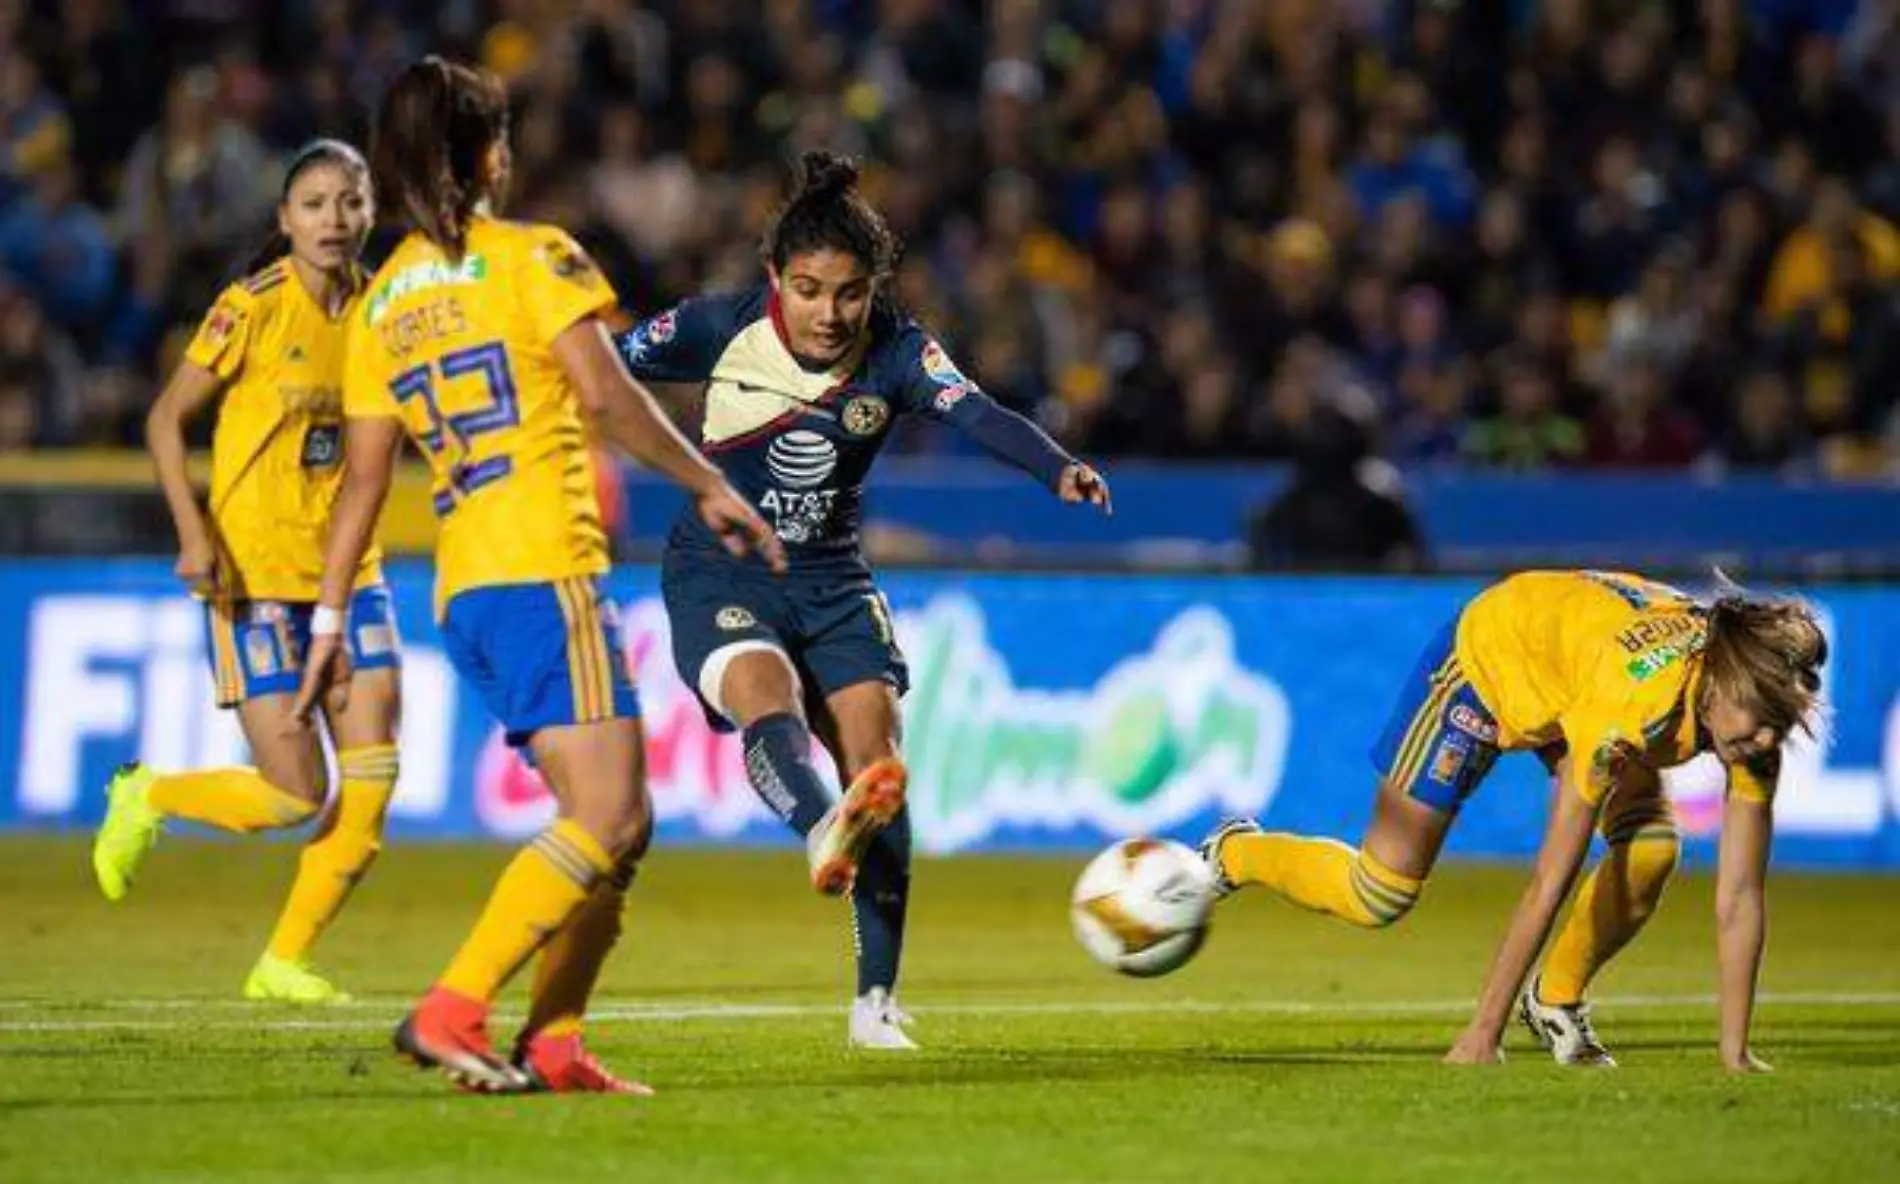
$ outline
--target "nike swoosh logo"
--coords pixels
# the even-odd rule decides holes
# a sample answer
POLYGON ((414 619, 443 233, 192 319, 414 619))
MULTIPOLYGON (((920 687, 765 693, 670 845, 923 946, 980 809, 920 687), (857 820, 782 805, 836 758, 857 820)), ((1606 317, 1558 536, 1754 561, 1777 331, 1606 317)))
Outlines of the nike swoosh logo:
POLYGON ((834 422, 838 419, 837 413, 799 399, 774 389, 755 385, 732 379, 732 384, 740 393, 752 395, 765 395, 793 405, 806 413, 834 422))

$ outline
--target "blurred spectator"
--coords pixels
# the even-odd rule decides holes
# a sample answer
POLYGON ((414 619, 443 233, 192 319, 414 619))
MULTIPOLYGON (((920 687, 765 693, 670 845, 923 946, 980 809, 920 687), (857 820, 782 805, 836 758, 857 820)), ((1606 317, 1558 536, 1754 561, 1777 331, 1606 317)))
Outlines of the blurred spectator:
POLYGON ((1247 532, 1250 565, 1257 570, 1315 568, 1402 571, 1423 565, 1423 541, 1417 525, 1398 491, 1395 470, 1369 457, 1369 443, 1365 429, 1344 414, 1328 410, 1314 417, 1286 488, 1249 522, 1247 532))
POLYGON ((1602 402, 1588 429, 1587 459, 1592 466, 1616 468, 1682 467, 1690 463, 1699 454, 1700 432, 1692 417, 1668 403, 1667 373, 1659 358, 1637 355, 1625 359, 1611 371, 1602 402))
POLYGON ((63 160, 44 166, 35 178, 30 195, 14 202, 0 217, 0 266, 59 324, 71 330, 92 330, 114 296, 115 257, 103 217, 79 198, 75 169, 63 160))
POLYGON ((1801 467, 1807 456, 1806 438, 1787 378, 1775 368, 1763 366, 1751 369, 1736 388, 1734 412, 1720 438, 1706 460, 1708 470, 1717 473, 1732 471, 1792 473, 1801 467))
POLYGON ((1560 409, 1556 385, 1547 369, 1526 352, 1500 359, 1498 379, 1498 413, 1473 423, 1462 444, 1465 458, 1482 466, 1518 470, 1538 470, 1578 463, 1584 452, 1585 439, 1582 428, 1560 409))
POLYGON ((275 172, 256 137, 249 130, 217 112, 218 78, 209 68, 198 68, 179 75, 168 89, 163 117, 139 139, 126 165, 118 215, 120 233, 130 242, 158 237, 167 240, 178 264, 174 279, 185 288, 181 296, 190 306, 206 305, 237 258, 264 232, 266 215, 275 199, 275 172))
POLYGON ((18 46, 0 49, 0 199, 11 200, 29 185, 32 177, 67 160, 72 146, 72 128, 64 107, 42 85, 40 66, 18 46))
POLYGON ((1770 325, 1779 322, 1826 293, 1832 285, 1830 248, 1852 238, 1866 251, 1868 273, 1884 282, 1900 276, 1900 231, 1880 217, 1862 208, 1849 186, 1839 178, 1826 178, 1815 189, 1808 216, 1786 236, 1774 257, 1761 307, 1770 325))

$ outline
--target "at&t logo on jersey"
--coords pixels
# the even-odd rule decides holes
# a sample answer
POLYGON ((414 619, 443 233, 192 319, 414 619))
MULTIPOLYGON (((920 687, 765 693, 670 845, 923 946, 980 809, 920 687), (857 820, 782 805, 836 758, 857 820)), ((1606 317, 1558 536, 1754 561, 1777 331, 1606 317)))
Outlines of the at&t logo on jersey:
POLYGON ((768 450, 766 464, 771 476, 781 484, 792 489, 810 489, 823 484, 835 470, 838 458, 836 446, 817 432, 801 429, 789 432, 773 440, 768 450))

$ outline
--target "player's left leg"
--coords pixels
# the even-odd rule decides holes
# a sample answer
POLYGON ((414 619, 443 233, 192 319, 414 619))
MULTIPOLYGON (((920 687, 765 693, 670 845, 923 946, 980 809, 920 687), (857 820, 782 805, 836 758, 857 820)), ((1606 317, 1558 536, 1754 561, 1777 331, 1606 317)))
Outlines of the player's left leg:
POLYGON ((1267 887, 1296 904, 1368 928, 1385 928, 1403 919, 1413 909, 1459 809, 1486 776, 1497 756, 1497 723, 1464 678, 1454 652, 1455 625, 1447 626, 1424 650, 1410 678, 1403 683, 1387 727, 1369 755, 1380 775, 1372 820, 1357 848, 1326 837, 1266 832, 1250 821, 1225 824, 1208 837, 1201 849, 1224 894, 1253 883, 1267 887))
POLYGON ((265 949, 244 985, 246 998, 302 1003, 343 1002, 350 998, 312 969, 308 955, 380 853, 385 820, 399 772, 396 732, 400 707, 398 670, 391 666, 354 673, 346 698, 333 694, 324 712, 335 744, 340 781, 322 821, 300 855, 297 873, 265 949))
MULTIPOLYGON (((850 1027, 850 1042, 862 1048, 909 1049, 916 1047, 902 1028, 909 1020, 895 1003, 910 888, 911 834, 908 812, 902 809, 868 834, 857 859, 857 872, 850 891, 858 968, 857 991, 850 1027)), ((853 793, 865 793, 884 779, 901 787, 904 775, 899 758, 900 721, 896 688, 880 679, 848 685, 825 696, 821 731, 853 793)), ((853 795, 850 791, 823 824, 843 833, 851 824, 842 816, 853 795)))
POLYGON ((1589 985, 1606 964, 1639 933, 1653 913, 1678 863, 1681 844, 1670 803, 1655 772, 1638 768, 1627 770, 1602 811, 1599 828, 1608 848, 1583 881, 1539 975, 1532 977, 1521 998, 1520 1019, 1561 1064, 1612 1066, 1615 1061, 1594 1031, 1585 997, 1589 985))

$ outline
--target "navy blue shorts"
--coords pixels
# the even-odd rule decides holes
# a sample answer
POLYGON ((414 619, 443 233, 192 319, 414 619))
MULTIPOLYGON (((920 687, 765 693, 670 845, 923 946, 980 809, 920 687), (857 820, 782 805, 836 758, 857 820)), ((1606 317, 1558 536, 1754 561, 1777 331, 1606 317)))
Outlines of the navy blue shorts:
POLYGON ((669 619, 675 663, 683 679, 697 694, 711 724, 721 732, 735 729, 719 707, 717 678, 723 675, 724 659, 751 650, 774 649, 788 657, 808 693, 826 696, 858 683, 882 681, 902 695, 909 689, 909 671, 896 639, 890 606, 866 573, 788 573, 782 577, 715 558, 669 550, 663 561, 661 588, 669 619))
POLYGON ((1411 797, 1441 811, 1454 812, 1482 781, 1498 757, 1498 722, 1463 675, 1455 652, 1456 618, 1427 645, 1410 677, 1403 685, 1384 732, 1369 754, 1380 775, 1411 797))

